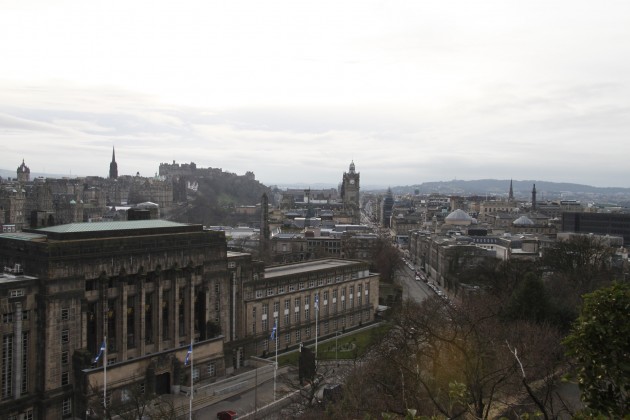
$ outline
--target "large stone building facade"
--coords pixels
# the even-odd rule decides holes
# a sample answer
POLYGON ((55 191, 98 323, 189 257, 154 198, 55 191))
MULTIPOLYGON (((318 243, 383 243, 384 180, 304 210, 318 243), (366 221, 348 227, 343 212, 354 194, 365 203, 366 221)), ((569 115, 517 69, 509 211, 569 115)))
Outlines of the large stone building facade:
POLYGON ((264 278, 255 278, 243 284, 243 294, 241 336, 249 338, 245 354, 264 355, 276 349, 270 337, 271 331, 277 321, 278 345, 281 350, 298 345, 304 341, 314 340, 316 336, 326 336, 373 321, 376 307, 378 303, 378 289, 379 275, 370 272, 368 263, 359 261, 330 258, 306 262, 269 267, 264 270, 264 278), (319 322, 316 327, 316 316, 319 322))
POLYGON ((0 412, 1 418, 33 411, 38 419, 66 418, 98 403, 100 396, 93 391, 102 388, 104 368, 91 363, 106 336, 108 382, 111 392, 108 398, 118 399, 117 392, 134 382, 145 381, 150 369, 155 378, 154 385, 156 393, 169 393, 173 385, 179 384, 175 366, 184 362, 187 344, 193 339, 196 363, 202 377, 210 372, 221 375, 225 369, 223 361, 223 340, 219 334, 226 316, 222 303, 228 299, 221 284, 227 282, 226 245, 223 233, 203 230, 201 226, 151 220, 147 221, 72 224, 13 234, 0 234, 0 264, 9 267, 20 266, 29 286, 11 286, 7 293, 9 301, 2 309, 17 322, 18 302, 11 302, 11 295, 26 296, 21 308, 34 308, 26 321, 22 321, 21 334, 28 330, 33 339, 20 341, 17 325, 12 335, 6 330, 3 340, 14 340, 4 344, 1 369, 5 386, 0 412), (26 358, 30 358, 39 373, 36 377, 22 375, 22 380, 7 371, 11 362, 15 373, 26 358), (22 348, 22 358, 15 357, 22 348), (19 385, 24 392, 16 392, 19 385))
POLYGON ((194 382, 205 381, 233 372, 246 364, 249 356, 266 354, 270 349, 269 338, 274 318, 278 318, 282 349, 315 339, 315 329, 322 337, 373 321, 378 298, 378 275, 370 273, 366 262, 333 258, 266 268, 262 262, 253 260, 251 254, 228 252, 224 232, 204 230, 201 225, 190 225, 158 220, 133 221, 71 224, 0 234, 0 265, 8 272, 0 277, 0 307, 3 319, 0 329, 3 341, 0 357, 0 418, 55 419, 73 417, 102 407, 104 381, 107 376, 106 401, 109 407, 121 401, 132 386, 147 387, 158 394, 173 392, 182 382, 183 365, 190 341, 194 342, 194 382), (315 295, 319 298, 319 329, 315 324, 315 295), (104 341, 106 350, 103 360, 93 363, 104 341))

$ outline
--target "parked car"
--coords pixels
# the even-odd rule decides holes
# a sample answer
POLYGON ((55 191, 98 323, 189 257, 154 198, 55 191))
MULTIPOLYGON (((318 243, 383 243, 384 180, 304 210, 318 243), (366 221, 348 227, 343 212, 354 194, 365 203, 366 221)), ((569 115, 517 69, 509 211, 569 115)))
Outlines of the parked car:
POLYGON ((227 411, 222 411, 217 413, 217 419, 220 420, 233 420, 237 419, 237 414, 235 411, 231 410, 225 410, 227 411))

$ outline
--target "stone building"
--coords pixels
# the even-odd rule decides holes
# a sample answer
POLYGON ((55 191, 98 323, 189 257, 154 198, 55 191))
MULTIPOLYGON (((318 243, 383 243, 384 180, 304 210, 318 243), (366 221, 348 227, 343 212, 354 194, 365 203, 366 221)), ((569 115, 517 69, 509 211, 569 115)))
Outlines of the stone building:
POLYGON ((276 349, 270 337, 271 331, 277 320, 278 344, 280 349, 298 346, 301 342, 315 340, 316 329, 318 336, 326 336, 373 321, 378 299, 379 275, 369 272, 369 266, 367 262, 331 258, 265 268, 262 278, 255 274, 252 280, 243 284, 242 326, 239 335, 249 337, 245 350, 246 355, 266 355, 276 349), (318 323, 316 328, 316 311, 319 306, 318 323))
POLYGON ((119 222, 77 223, 0 234, 0 265, 8 272, 0 277, 0 307, 4 319, 1 327, 3 346, 0 352, 0 418, 23 418, 54 419, 81 416, 89 409, 97 413, 103 402, 112 408, 124 400, 134 385, 161 394, 176 392, 182 381, 183 363, 192 340, 194 358, 193 381, 211 381, 246 365, 248 356, 265 354, 270 350, 269 337, 274 316, 279 319, 280 343, 282 349, 315 339, 315 296, 319 297, 319 336, 329 335, 373 321, 378 297, 378 275, 371 273, 367 262, 331 258, 267 268, 249 254, 229 252, 224 232, 205 230, 200 226, 151 219, 119 222), (102 360, 93 362, 103 343, 105 350, 102 360), (107 377, 107 394, 102 395, 107 377))
MULTIPOLYGON (((0 265, 8 267, 21 266, 27 283, 9 287, 8 296, 24 297, 22 309, 33 308, 28 322, 22 322, 22 332, 31 327, 33 340, 19 342, 18 326, 13 327, 13 341, 4 345, 0 371, 4 372, 4 399, 0 404, 0 418, 27 413, 32 409, 38 419, 62 418, 85 412, 86 407, 97 405, 103 382, 103 367, 91 363, 105 337, 107 341, 108 400, 116 401, 131 383, 141 382, 154 387, 157 393, 170 393, 173 386, 179 385, 178 368, 184 360, 189 342, 193 340, 198 380, 210 375, 222 375, 225 370, 221 331, 227 329, 227 307, 221 303, 228 301, 226 241, 222 232, 204 231, 201 225, 187 225, 157 220, 70 224, 11 234, 0 234, 0 265), (19 367, 14 356, 20 352, 30 358, 39 373, 36 377, 24 376, 28 381, 7 373, 10 365, 16 373, 19 367), (154 380, 146 381, 149 370, 154 380)), ((18 307, 10 300, 2 309, 15 314, 18 307)))

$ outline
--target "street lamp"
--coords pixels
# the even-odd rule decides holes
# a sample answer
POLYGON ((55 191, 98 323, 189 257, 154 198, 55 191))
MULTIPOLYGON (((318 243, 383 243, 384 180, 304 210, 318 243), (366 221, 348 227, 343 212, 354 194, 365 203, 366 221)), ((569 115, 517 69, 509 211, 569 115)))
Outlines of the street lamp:
POLYGON ((337 362, 337 366, 339 366, 338 359, 338 336, 343 334, 337 330, 335 333, 335 351, 336 355, 335 358, 337 362))

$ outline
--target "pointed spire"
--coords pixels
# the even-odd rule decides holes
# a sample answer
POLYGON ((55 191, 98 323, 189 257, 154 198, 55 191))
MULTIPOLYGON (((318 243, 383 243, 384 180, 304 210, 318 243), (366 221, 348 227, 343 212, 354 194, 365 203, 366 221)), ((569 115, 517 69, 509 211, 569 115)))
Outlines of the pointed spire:
POLYGON ((537 195, 535 184, 533 184, 532 197, 532 210, 536 210, 537 203, 536 200, 536 193, 537 195))
POLYGON ((115 150, 113 145, 112 150, 112 162, 110 163, 109 176, 110 179, 117 179, 118 177, 118 171, 117 164, 115 160, 115 150))
POLYGON ((512 179, 510 180, 509 195, 508 200, 511 201, 515 200, 514 199, 513 190, 513 183, 512 179))

